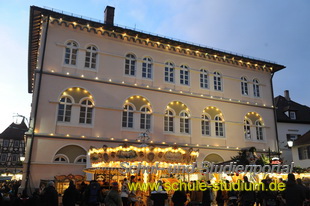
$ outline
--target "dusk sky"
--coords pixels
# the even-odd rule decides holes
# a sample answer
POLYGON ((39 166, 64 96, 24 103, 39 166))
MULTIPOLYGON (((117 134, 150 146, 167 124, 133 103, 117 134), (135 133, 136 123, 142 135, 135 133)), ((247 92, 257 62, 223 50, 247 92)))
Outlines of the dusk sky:
POLYGON ((2 97, 0 104, 0 133, 12 123, 14 113, 19 113, 29 118, 32 95, 27 92, 27 78, 29 18, 30 5, 44 6, 96 19, 103 20, 104 9, 108 5, 115 7, 115 23, 121 25, 138 29, 143 31, 199 44, 231 52, 275 62, 286 66, 286 68, 276 73, 273 79, 275 96, 283 95, 284 90, 289 90, 292 100, 304 105, 310 106, 310 66, 307 62, 310 58, 310 0, 304 0, 255 0, 143 0, 77 0, 73 1, 47 0, 12 0, 0 2, 1 31, 0 36, 2 47, 0 51, 1 66, 0 73, 0 85, 2 97))

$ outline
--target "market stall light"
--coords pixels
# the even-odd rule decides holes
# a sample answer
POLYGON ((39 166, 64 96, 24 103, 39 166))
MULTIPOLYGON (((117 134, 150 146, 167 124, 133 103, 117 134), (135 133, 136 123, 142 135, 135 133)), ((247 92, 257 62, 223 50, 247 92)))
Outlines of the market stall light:
POLYGON ((94 78, 97 80, 100 78, 96 77, 94 78))
POLYGON ((81 77, 84 78, 84 75, 82 73, 81 77))
POLYGON ((109 138, 112 140, 114 140, 114 138, 109 138))
POLYGON ((50 133, 50 136, 54 136, 54 134, 52 133, 50 133))
POLYGON ((70 75, 70 73, 68 72, 65 74, 70 75))
POLYGON ((112 79, 109 79, 109 82, 112 82, 112 79))
POLYGON ((69 137, 71 135, 68 134, 65 136, 69 137))

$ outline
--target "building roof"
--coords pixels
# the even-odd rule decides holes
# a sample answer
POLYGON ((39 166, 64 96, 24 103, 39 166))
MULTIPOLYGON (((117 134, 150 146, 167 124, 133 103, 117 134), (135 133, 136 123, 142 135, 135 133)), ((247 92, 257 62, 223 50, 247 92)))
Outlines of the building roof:
POLYGON ((23 121, 19 124, 17 124, 13 123, 3 131, 0 135, 0 139, 16 139, 20 140, 24 138, 24 134, 27 130, 28 132, 28 127, 26 125, 24 121, 23 121))
POLYGON ((55 19, 61 24, 70 25, 74 28, 78 28, 82 30, 87 29, 88 31, 101 32, 102 34, 106 32, 111 36, 117 38, 119 34, 124 40, 126 35, 128 41, 141 42, 164 49, 181 53, 188 54, 195 56, 203 57, 209 60, 214 61, 231 64, 238 66, 261 70, 265 70, 273 73, 286 67, 272 62, 271 62, 237 54, 208 47, 161 36, 155 34, 151 34, 134 29, 130 29, 126 27, 117 26, 117 25, 106 24, 101 21, 97 21, 79 16, 75 16, 72 14, 66 14, 62 11, 56 11, 53 9, 47 9, 34 6, 31 6, 30 11, 29 45, 28 56, 28 92, 32 94, 34 81, 34 74, 37 66, 38 52, 40 44, 40 40, 43 35, 42 32, 42 26, 47 16, 50 17, 49 21, 54 21, 55 19))
POLYGON ((308 106, 302 105, 289 99, 289 100, 284 97, 280 95, 275 98, 275 103, 277 118, 277 122, 297 123, 310 124, 310 109, 308 106), (288 111, 294 111, 296 115, 296 119, 292 119, 284 113, 288 111))
POLYGON ((295 141, 294 140, 294 145, 292 146, 297 146, 306 145, 310 144, 310 129, 308 132, 301 136, 295 141))

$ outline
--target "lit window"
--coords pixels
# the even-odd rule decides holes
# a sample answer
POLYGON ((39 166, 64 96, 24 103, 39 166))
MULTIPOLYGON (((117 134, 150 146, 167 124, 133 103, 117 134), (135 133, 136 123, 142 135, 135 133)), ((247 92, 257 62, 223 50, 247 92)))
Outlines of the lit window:
POLYGON ((165 65, 165 81, 168 82, 173 83, 174 81, 174 64, 170 62, 166 62, 165 65))
POLYGON ((215 130, 216 136, 220 137, 224 137, 224 124, 221 117, 220 116, 216 116, 215 119, 215 130))
POLYGON ((80 114, 79 123, 87 124, 91 124, 92 122, 93 103, 91 100, 87 99, 86 99, 82 101, 80 107, 80 114))
POLYGON ((187 112, 183 111, 180 114, 180 133, 190 134, 189 133, 189 116, 187 112))
POLYGON ((71 118, 72 101, 69 97, 62 97, 60 100, 58 108, 58 116, 57 121, 64 122, 70 122, 71 118))
POLYGON ((245 139, 251 139, 251 133, 250 124, 249 120, 245 119, 244 122, 244 133, 245 139))
POLYGON ((134 111, 132 106, 127 104, 125 105, 124 106, 122 121, 122 127, 127 128, 133 128, 133 111, 134 111))
POLYGON ((187 66, 185 65, 181 65, 180 74, 180 84, 187 85, 189 85, 189 71, 187 66))
POLYGON ((142 77, 145 78, 152 79, 152 68, 153 66, 152 59, 147 57, 148 58, 144 58, 143 60, 142 67, 142 77))
POLYGON ((246 78, 244 77, 242 77, 241 80, 241 89, 242 95, 248 95, 248 82, 246 78))
POLYGON ((214 78, 213 76, 214 82, 214 90, 221 91, 222 91, 222 78, 220 73, 218 72, 214 72, 213 75, 214 73, 214 78))
POLYGON ((254 79, 253 82, 253 89, 254 97, 260 97, 260 92, 259 81, 256 79, 254 79))
POLYGON ((94 46, 89 46, 88 48, 87 46, 85 61, 85 68, 94 69, 96 69, 97 55, 97 48, 94 46))
POLYGON ((208 72, 206 70, 202 69, 200 71, 200 86, 201 88, 205 88, 205 89, 209 88, 208 83, 208 72))
POLYGON ((164 120, 164 131, 169 132, 174 132, 174 115, 172 111, 170 110, 166 110, 164 120))
POLYGON ((78 44, 77 43, 73 41, 69 41, 66 45, 65 54, 65 64, 72 65, 76 65, 77 61, 78 44))
POLYGON ((201 127, 202 135, 206 135, 209 136, 210 134, 210 121, 207 115, 205 114, 203 114, 202 117, 201 123, 201 127))
POLYGON ((141 108, 140 123, 140 129, 150 129, 151 125, 151 112, 149 108, 145 106, 141 108))
POLYGON ((136 64, 136 57, 132 54, 128 54, 126 55, 125 64, 125 73, 126 75, 135 76, 136 64))
POLYGON ((255 124, 256 128, 256 132, 257 140, 263 140, 264 139, 263 135, 263 131, 262 122, 260 121, 256 121, 255 124))

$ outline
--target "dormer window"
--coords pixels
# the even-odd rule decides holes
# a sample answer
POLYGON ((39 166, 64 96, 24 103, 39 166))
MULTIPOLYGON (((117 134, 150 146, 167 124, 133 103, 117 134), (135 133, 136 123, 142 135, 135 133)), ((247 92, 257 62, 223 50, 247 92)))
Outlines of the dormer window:
POLYGON ((293 120, 296 120, 296 112, 294 111, 289 111, 289 118, 293 120))

